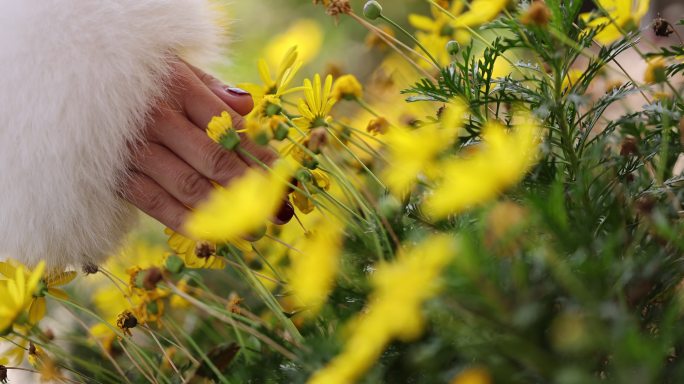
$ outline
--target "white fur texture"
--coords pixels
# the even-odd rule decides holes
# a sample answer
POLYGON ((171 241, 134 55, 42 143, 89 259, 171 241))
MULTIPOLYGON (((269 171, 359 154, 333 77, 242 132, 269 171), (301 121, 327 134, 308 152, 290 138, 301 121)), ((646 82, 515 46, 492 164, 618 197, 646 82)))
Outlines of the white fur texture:
POLYGON ((114 251, 134 220, 134 210, 118 197, 117 190, 128 160, 127 144, 141 131, 152 101, 163 93, 168 64, 177 54, 195 64, 208 54, 218 53, 223 30, 215 23, 216 15, 205 0, 0 0, 0 258, 11 257, 32 265, 43 259, 51 266, 97 264, 114 251))

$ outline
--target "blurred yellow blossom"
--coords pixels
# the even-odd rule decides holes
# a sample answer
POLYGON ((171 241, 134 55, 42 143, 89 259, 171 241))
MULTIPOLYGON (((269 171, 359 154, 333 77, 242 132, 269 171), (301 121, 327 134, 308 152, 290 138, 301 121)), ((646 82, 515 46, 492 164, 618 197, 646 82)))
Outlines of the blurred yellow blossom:
POLYGON ((434 168, 434 161, 441 152, 452 146, 462 127, 463 117, 467 109, 464 103, 458 99, 453 99, 447 106, 443 113, 444 117, 440 123, 431 123, 414 129, 402 127, 393 127, 384 135, 388 151, 388 166, 384 172, 383 177, 392 193, 399 195, 404 194, 421 172, 432 171, 428 168, 434 168))
POLYGON ((337 222, 318 220, 313 229, 308 233, 303 241, 297 246, 301 252, 292 252, 290 257, 291 265, 289 272, 289 285, 292 289, 297 302, 306 309, 305 315, 310 316, 317 314, 320 308, 325 302, 334 282, 339 267, 340 249, 342 241, 343 226, 337 222))
POLYGON ((625 32, 638 27, 641 20, 647 13, 650 5, 650 0, 596 0, 597 4, 608 15, 598 17, 591 19, 592 14, 588 13, 580 15, 587 23, 587 29, 603 29, 595 35, 595 40, 602 44, 607 45, 621 38, 625 32))
POLYGON ((23 314, 33 300, 33 296, 41 281, 45 267, 45 262, 40 262, 31 272, 21 264, 9 262, 0 262, 0 272, 6 279, 0 281, 0 315, 0 334, 4 334, 10 331, 15 321, 23 314))
POLYGON ((423 303, 437 293, 440 286, 440 278, 442 271, 455 254, 455 240, 448 235, 434 235, 425 239, 418 245, 399 253, 395 262, 379 265, 371 279, 374 289, 370 297, 367 310, 349 323, 350 335, 341 353, 325 367, 310 378, 309 384, 344 384, 354 382, 368 369, 372 366, 389 343, 394 339, 407 342, 419 337, 422 332, 424 323, 422 308, 423 303))
POLYGON ((470 4, 469 10, 461 15, 455 18, 454 23, 455 27, 472 27, 486 23, 494 19, 505 9, 509 2, 509 0, 472 0, 470 4))
MULTIPOLYGON (((410 24, 418 30, 415 34, 417 40, 427 49, 440 65, 447 65, 451 61, 446 46, 449 41, 454 40, 462 44, 468 44, 471 35, 466 30, 454 27, 453 23, 453 19, 463 11, 465 3, 461 0, 453 0, 450 6, 444 9, 446 13, 436 6, 431 4, 431 17, 418 14, 410 14, 408 19, 410 24)), ((420 61, 420 65, 427 68, 431 65, 424 61, 420 61)))
POLYGON ((343 99, 347 100, 360 99, 363 95, 363 88, 356 77, 353 75, 348 74, 342 76, 335 80, 332 90, 332 97, 338 101, 343 99))
POLYGON ((274 38, 267 45, 265 49, 267 59, 269 64, 274 64, 289 52, 291 46, 297 45, 299 52, 299 58, 303 64, 308 63, 318 55, 323 42, 323 29, 317 21, 310 19, 299 19, 294 23, 285 31, 274 38))
POLYGON ((646 69, 644 73, 644 83, 650 84, 659 83, 665 81, 667 77, 665 72, 666 68, 666 61, 662 58, 653 58, 655 59, 648 60, 646 69))
POLYGON ((483 128, 483 142, 474 154, 447 160, 440 166, 443 177, 442 183, 426 199, 423 206, 427 213, 437 219, 443 218, 451 214, 457 214, 476 205, 494 198, 505 189, 519 182, 535 163, 537 158, 540 136, 540 129, 537 122, 530 117, 521 119, 521 124, 517 125, 511 132, 506 132, 506 128, 495 122, 490 122, 483 128))
POLYGON ((492 384, 492 380, 491 376, 487 370, 479 367, 473 368, 468 368, 462 371, 456 376, 452 380, 449 384, 492 384))
POLYGON ((281 160, 275 164, 269 172, 253 168, 224 188, 219 188, 212 192, 208 199, 199 205, 186 222, 187 231, 192 236, 210 241, 225 242, 248 234, 260 228, 277 210, 282 204, 287 188, 287 183, 293 171, 292 165, 285 160, 281 160))

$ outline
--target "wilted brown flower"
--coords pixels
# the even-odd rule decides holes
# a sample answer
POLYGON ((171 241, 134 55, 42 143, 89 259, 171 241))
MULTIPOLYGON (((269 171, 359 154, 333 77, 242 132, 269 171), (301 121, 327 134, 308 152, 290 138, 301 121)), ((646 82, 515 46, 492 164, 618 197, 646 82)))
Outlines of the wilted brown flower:
POLYGON ((340 14, 347 14, 351 13, 352 9, 350 3, 349 5, 349 0, 313 0, 313 4, 323 4, 326 8, 326 13, 331 16, 335 17, 339 17, 340 14))
POLYGON ((551 13, 544 1, 533 1, 530 5, 525 13, 521 17, 521 22, 526 25, 533 25, 544 26, 548 24, 551 18, 551 13))

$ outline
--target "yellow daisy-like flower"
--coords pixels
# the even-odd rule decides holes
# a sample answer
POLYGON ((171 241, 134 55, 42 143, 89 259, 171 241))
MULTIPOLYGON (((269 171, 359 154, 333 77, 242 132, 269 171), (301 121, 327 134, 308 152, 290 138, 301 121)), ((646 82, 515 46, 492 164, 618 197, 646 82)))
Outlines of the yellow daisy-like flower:
POLYGON ((254 100, 255 104, 259 103, 264 96, 270 95, 278 98, 302 90, 302 87, 296 87, 290 88, 291 85, 302 65, 302 61, 298 59, 298 55, 297 46, 292 46, 285 54, 279 66, 275 77, 272 76, 268 63, 262 59, 258 61, 258 69, 263 85, 251 84, 252 83, 239 84, 240 87, 250 92, 254 100))
POLYGON ((468 110, 462 101, 455 99, 445 108, 441 123, 429 124, 416 129, 400 127, 392 127, 385 136, 385 140, 388 151, 388 166, 383 173, 383 178, 394 195, 403 195, 421 172, 433 173, 434 162, 440 153, 452 146, 462 127, 463 114, 468 110))
POLYGON ((52 273, 48 274, 47 277, 41 280, 37 289, 34 294, 34 298, 29 309, 29 324, 36 324, 45 316, 46 310, 46 295, 48 294, 63 299, 68 299, 67 293, 58 287, 68 284, 77 276, 77 272, 73 271, 64 271, 66 272, 52 273))
POLYGON ((666 61, 662 58, 655 58, 647 61, 647 67, 644 73, 644 83, 651 84, 663 82, 667 79, 666 72, 666 61))
POLYGON ((299 100, 298 109, 302 117, 298 118, 293 121, 300 127, 305 129, 309 129, 323 126, 327 126, 330 119, 329 114, 336 101, 332 94, 332 88, 333 80, 331 75, 327 76, 324 83, 322 83, 320 75, 316 74, 312 83, 309 79, 304 79, 304 84, 305 98, 299 100))
POLYGON ((504 127, 497 123, 491 121, 484 129, 482 146, 475 154, 466 157, 447 160, 440 166, 443 177, 442 183, 425 200, 423 207, 428 214, 437 219, 443 218, 451 214, 458 214, 474 206, 492 199, 504 190, 518 183, 536 162, 539 150, 540 128, 535 120, 527 116, 512 132, 508 133, 504 127))
POLYGON ((3 299, 0 302, 0 335, 9 331, 17 319, 23 314, 30 304, 42 278, 45 267, 45 262, 40 262, 37 267, 30 272, 23 266, 15 263, 5 262, 0 262, 0 272, 8 279, 4 280, 0 280, 0 295, 3 299))
POLYGON ((332 90, 332 97, 338 101, 343 99, 348 100, 360 99, 363 95, 363 88, 357 78, 353 75, 348 74, 340 77, 335 81, 332 90))
MULTIPOLYGON (((455 28, 453 25, 453 19, 463 11, 465 3, 461 0, 453 0, 450 6, 444 8, 448 13, 444 12, 436 6, 431 6, 431 17, 418 14, 409 14, 409 23, 418 30, 415 35, 417 40, 424 46, 441 65, 447 65, 451 61, 446 48, 447 43, 451 40, 455 40, 462 44, 467 44, 470 38, 469 32, 461 28, 455 28)), ((427 68, 430 64, 420 60, 420 65, 427 68)))
POLYGON ((207 134, 214 142, 219 143, 224 136, 233 128, 233 122, 229 112, 223 111, 220 116, 214 116, 208 124, 207 129, 207 134))
POLYGON ((314 228, 298 246, 301 252, 291 252, 291 266, 288 274, 291 287, 296 301, 307 309, 304 315, 315 316, 325 302, 334 282, 339 267, 340 249, 342 242, 342 236, 343 226, 339 223, 326 223, 319 219, 314 228))
POLYGON ((591 29, 604 28, 595 36, 595 40, 602 44, 607 45, 621 38, 623 35, 622 31, 638 28, 639 23, 649 10, 650 0, 597 0, 597 3, 608 15, 599 17, 590 20, 591 14, 587 13, 580 16, 587 21, 587 28, 591 29))
POLYGON ((424 322, 421 308, 424 302, 436 294, 440 287, 439 278, 443 270, 455 253, 455 244, 453 239, 447 235, 433 235, 415 247, 399 254, 395 263, 381 264, 371 278, 374 287, 367 310, 349 324, 351 334, 340 354, 324 368, 313 375, 307 383, 312 384, 342 384, 354 382, 368 369, 372 366, 392 340, 410 341, 420 336, 423 330, 424 322))
POLYGON ((251 168, 241 177, 235 180, 226 188, 219 188, 212 192, 208 199, 198 206, 187 221, 186 226, 187 232, 194 237, 216 242, 227 242, 258 230, 278 209, 282 205, 287 187, 287 183, 292 174, 292 166, 284 161, 280 161, 267 173, 258 169, 251 168))
POLYGON ((193 269, 216 269, 220 270, 225 268, 226 264, 223 257, 216 255, 216 245, 209 242, 197 241, 186 237, 166 227, 164 233, 169 236, 167 242, 177 255, 183 259, 186 267, 193 269))
POLYGON ((455 26, 460 28, 465 27, 471 27, 481 25, 493 20, 505 9, 509 2, 509 0, 473 0, 470 4, 469 10, 456 18, 453 23, 455 26))

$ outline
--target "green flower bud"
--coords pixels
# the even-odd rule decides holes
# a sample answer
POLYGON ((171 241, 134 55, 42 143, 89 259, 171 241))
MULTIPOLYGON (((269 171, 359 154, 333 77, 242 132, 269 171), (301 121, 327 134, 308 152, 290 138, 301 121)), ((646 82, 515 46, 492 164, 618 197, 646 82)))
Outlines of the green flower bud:
POLYGON ((364 7, 363 12, 364 16, 370 20, 374 20, 382 16, 382 7, 377 1, 373 1, 371 0, 366 3, 364 7))
POLYGON ((280 141, 281 141, 288 137, 289 133, 289 128, 286 124, 280 123, 277 127, 274 132, 274 139, 280 141))
POLYGON ((174 274, 177 274, 183 271, 184 267, 184 262, 179 256, 175 255, 170 255, 166 260, 165 264, 165 268, 170 272, 174 274))
POLYGON ((452 40, 448 42, 446 46, 446 49, 449 54, 453 56, 457 54, 460 50, 460 45, 457 41, 453 40, 452 40))

